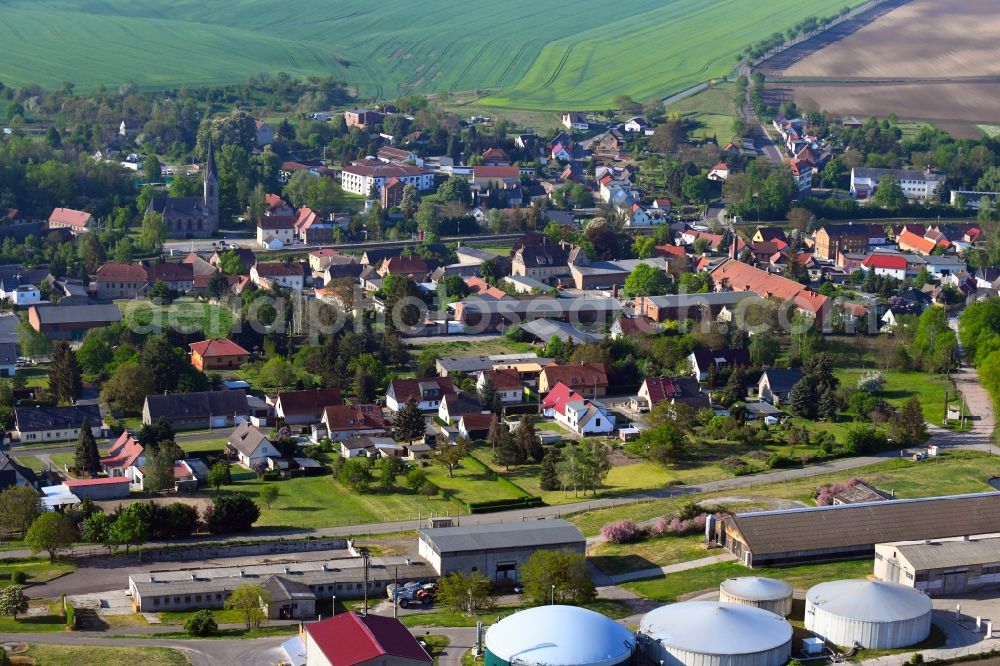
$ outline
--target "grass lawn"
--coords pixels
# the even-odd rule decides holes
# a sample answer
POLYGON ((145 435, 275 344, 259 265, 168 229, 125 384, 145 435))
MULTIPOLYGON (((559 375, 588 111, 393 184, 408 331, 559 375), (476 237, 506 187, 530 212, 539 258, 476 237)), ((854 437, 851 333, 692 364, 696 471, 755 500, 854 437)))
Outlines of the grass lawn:
MULTIPOLYGON (((523 604, 498 606, 491 610, 475 616, 470 616, 465 613, 442 607, 437 607, 433 610, 425 612, 417 612, 404 615, 399 618, 402 623, 409 627, 425 626, 430 627, 469 627, 476 626, 477 621, 482 621, 485 625, 493 624, 498 618, 502 618, 530 606, 523 604)), ((630 606, 621 601, 604 599, 598 599, 584 606, 585 607, 604 614, 612 618, 617 619, 628 616, 632 612, 630 606)))
POLYGON ((23 455, 19 454, 12 457, 19 464, 29 468, 34 471, 40 470, 44 467, 41 461, 37 457, 30 455, 23 455))
POLYGON ((680 113, 690 127, 689 136, 698 139, 717 137, 720 146, 726 145, 732 135, 732 123, 736 116, 734 101, 736 88, 734 83, 721 83, 692 96, 679 100, 666 107, 666 114, 680 113))
POLYGON ((624 544, 602 543, 591 549, 588 555, 589 560, 607 574, 612 575, 667 565, 679 562, 695 560, 719 553, 707 550, 704 545, 704 536, 700 534, 679 537, 668 536, 624 544))
POLYGON ((748 485, 740 489, 715 493, 692 495, 632 504, 578 513, 568 518, 586 535, 596 535, 604 524, 624 518, 631 518, 639 522, 674 513, 683 503, 737 494, 758 497, 769 497, 812 501, 815 487, 827 484, 844 482, 856 475, 876 484, 880 488, 895 492, 900 497, 911 498, 945 494, 984 492, 991 490, 986 480, 1000 473, 1000 459, 980 452, 957 451, 944 453, 938 457, 919 462, 901 458, 888 460, 856 470, 824 474, 785 482, 753 484, 753 477, 745 477, 748 485))
POLYGON ((397 480, 398 490, 390 494, 382 494, 375 490, 365 493, 357 493, 342 485, 329 475, 297 478, 273 482, 262 481, 239 467, 233 466, 234 483, 223 487, 222 492, 242 492, 256 500, 261 509, 261 516, 256 526, 312 528, 414 519, 420 516, 439 515, 456 515, 460 508, 453 503, 438 497, 427 497, 414 493, 403 487, 403 477, 397 480), (261 487, 272 483, 276 484, 281 492, 278 498, 269 509, 258 497, 261 487))
POLYGON ((411 347, 411 353, 415 358, 426 350, 431 350, 436 358, 473 355, 480 356, 515 353, 521 353, 535 351, 534 347, 528 343, 518 342, 499 335, 494 338, 487 340, 438 342, 411 347))
POLYGON ((49 455, 54 465, 58 466, 61 469, 63 465, 73 466, 75 454, 70 452, 65 453, 54 453, 49 455))
POLYGON ((140 663, 144 666, 189 666, 190 662, 181 652, 165 648, 109 647, 88 645, 80 646, 39 645, 31 645, 24 655, 33 658, 36 664, 44 664, 44 666, 105 666, 110 663, 140 663))
MULTIPOLYGON (((956 392, 953 384, 946 376, 906 371, 885 371, 886 383, 879 395, 894 406, 901 407, 906 400, 915 395, 919 399, 925 418, 931 423, 942 425, 945 409, 945 395, 947 391, 954 398, 956 392)), ((858 380, 865 371, 860 369, 842 369, 835 372, 842 385, 856 387, 858 380)))
POLYGON ((65 616, 51 613, 51 606, 47 600, 31 600, 29 604, 30 608, 38 608, 43 607, 50 610, 49 614, 26 617, 21 617, 16 620, 8 616, 0 616, 0 633, 44 633, 64 631, 66 622, 65 616))
POLYGON ((0 586, 6 586, 11 584, 10 576, 17 571, 21 571, 26 575, 28 583, 40 583, 49 581, 59 576, 76 570, 76 564, 72 562, 57 561, 52 563, 46 558, 33 559, 0 560, 0 586))
POLYGON ((222 454, 227 441, 225 437, 216 439, 188 441, 182 440, 177 442, 180 447, 188 454, 192 456, 196 456, 205 454, 209 455, 222 454))
POLYGON ((429 634, 417 638, 423 642, 429 655, 434 659, 433 663, 438 665, 438 659, 440 655, 449 645, 450 641, 446 636, 429 634))
POLYGON ((510 499, 516 499, 523 496, 507 485, 487 478, 485 472, 479 469, 472 460, 466 459, 460 467, 454 471, 454 477, 450 477, 447 470, 442 465, 433 465, 424 469, 428 472, 428 479, 440 488, 450 491, 460 499, 467 502, 479 502, 510 499))
MULTIPOLYGON (((244 623, 245 619, 242 611, 234 609, 212 609, 212 613, 216 622, 220 624, 244 623)), ((183 626, 185 622, 197 613, 197 611, 185 611, 181 612, 162 612, 158 613, 161 623, 165 625, 179 625, 183 626)))
POLYGON ((138 328, 142 332, 156 332, 173 329, 183 332, 202 331, 207 338, 227 338, 233 324, 233 314, 227 307, 198 302, 192 298, 179 298, 166 307, 147 300, 120 300, 116 302, 121 308, 125 321, 132 327, 138 328))
POLYGON ((863 578, 873 573, 870 559, 825 564, 770 568, 764 567, 749 570, 740 564, 733 562, 721 563, 655 579, 626 583, 622 586, 641 596, 663 602, 673 602, 691 593, 715 589, 726 579, 750 574, 784 580, 797 589, 805 589, 823 581, 852 578, 863 578))
POLYGON ((37 365, 35 366, 25 367, 17 369, 17 374, 26 378, 26 388, 47 388, 49 381, 49 373, 48 366, 44 365, 37 365))

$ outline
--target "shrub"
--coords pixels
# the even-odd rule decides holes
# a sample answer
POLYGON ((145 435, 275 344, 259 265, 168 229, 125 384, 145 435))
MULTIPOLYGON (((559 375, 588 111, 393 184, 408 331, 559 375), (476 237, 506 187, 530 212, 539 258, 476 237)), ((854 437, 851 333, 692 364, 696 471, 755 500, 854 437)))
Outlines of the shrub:
POLYGON ((768 458, 767 463, 768 467, 772 469, 789 468, 799 465, 799 461, 792 457, 777 453, 774 453, 768 458))
POLYGON ((18 570, 13 572, 11 576, 11 580, 13 584, 18 585, 23 585, 26 581, 26 574, 22 571, 18 570))
POLYGON ((863 374, 858 381, 858 390, 871 394, 877 394, 883 387, 886 381, 885 373, 878 371, 870 371, 863 374))
POLYGON ((184 629, 188 635, 196 637, 203 637, 215 634, 218 630, 218 626, 213 614, 210 610, 203 609, 196 613, 185 622, 184 629))
POLYGON ((640 538, 644 532, 635 521, 628 519, 625 519, 604 525, 601 530, 602 536, 609 542, 618 544, 631 542, 640 538))

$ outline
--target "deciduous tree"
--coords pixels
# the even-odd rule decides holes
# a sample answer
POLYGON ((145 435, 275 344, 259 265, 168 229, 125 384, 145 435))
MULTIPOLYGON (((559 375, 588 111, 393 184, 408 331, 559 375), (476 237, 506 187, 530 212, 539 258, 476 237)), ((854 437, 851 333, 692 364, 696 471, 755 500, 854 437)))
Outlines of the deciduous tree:
POLYGON ((271 602, 270 594, 260 585, 250 584, 244 584, 236 587, 225 603, 225 608, 238 611, 244 618, 246 630, 259 627, 268 618, 261 606, 271 602))
POLYGON ((521 581, 524 587, 523 597, 536 604, 560 603, 565 604, 581 604, 592 600, 595 595, 595 590, 588 571, 585 556, 566 549, 561 550, 536 550, 521 569, 521 581))
POLYGON ((74 543, 76 536, 76 531, 71 521, 64 515, 52 512, 42 514, 35 519, 24 538, 25 544, 35 553, 43 551, 48 552, 51 562, 62 551, 68 548, 74 543))

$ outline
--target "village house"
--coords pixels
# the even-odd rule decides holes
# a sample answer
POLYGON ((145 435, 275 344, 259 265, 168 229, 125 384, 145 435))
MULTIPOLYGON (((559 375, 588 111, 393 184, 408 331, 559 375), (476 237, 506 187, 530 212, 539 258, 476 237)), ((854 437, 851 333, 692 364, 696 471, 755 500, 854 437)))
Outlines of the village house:
POLYGON ((474 413, 464 414, 459 418, 457 427, 458 433, 461 437, 470 440, 484 439, 487 435, 493 421, 496 417, 493 413, 487 412, 474 413))
POLYGON ((386 114, 367 109, 351 109, 344 112, 345 123, 348 128, 356 127, 360 129, 371 129, 382 123, 386 116, 386 114))
POLYGON ((382 411, 378 405, 370 404, 353 404, 351 405, 330 405, 324 409, 319 433, 333 441, 341 441, 357 437, 379 435, 387 432, 387 424, 382 411))
POLYGON ((231 427, 249 418, 250 410, 245 391, 241 389, 225 390, 171 394, 154 394, 146 396, 143 411, 143 425, 153 425, 159 418, 164 418, 175 431, 183 430, 231 427))
POLYGON ((697 380, 691 377, 652 377, 644 379, 636 397, 632 401, 632 410, 639 412, 649 411, 664 402, 671 405, 682 404, 696 411, 702 409, 711 408, 711 402, 709 394, 702 390, 697 380))
POLYGON ((437 411, 445 395, 455 395, 455 388, 451 379, 447 377, 425 377, 412 379, 396 379, 391 381, 386 393, 386 406, 390 411, 397 412, 412 396, 417 402, 422 411, 437 411))
POLYGON ((96 437, 102 437, 103 421, 99 407, 95 405, 85 405, 50 407, 37 405, 26 407, 18 407, 14 409, 14 426, 12 433, 14 439, 22 443, 75 440, 79 438, 83 421, 88 420, 92 434, 96 437))
POLYGON ((372 666, 376 664, 387 666, 429 666, 433 661, 407 628, 398 619, 371 614, 361 615, 352 612, 348 612, 317 622, 306 623, 300 636, 292 640, 302 644, 302 648, 293 648, 288 653, 292 663, 308 666, 372 666))
POLYGON ((664 259, 657 257, 645 259, 630 259, 615 261, 590 261, 584 253, 579 253, 569 267, 575 287, 580 290, 609 289, 624 286, 626 279, 639 265, 647 265, 659 271, 667 272, 667 263, 664 259))
POLYGON ((552 387, 540 405, 544 415, 553 419, 563 427, 581 436, 608 434, 615 430, 615 416, 610 413, 605 406, 598 402, 587 399, 563 383, 559 382, 552 387))
POLYGON ((293 243, 296 237, 295 216, 291 215, 267 215, 259 218, 256 227, 256 240, 258 245, 266 249, 277 250, 293 243))
POLYGON ((191 267, 193 274, 193 290, 196 292, 202 292, 207 288, 209 279, 213 275, 218 272, 216 268, 195 252, 191 252, 180 262, 191 267))
POLYGON ((265 464, 268 458, 281 456, 281 454, 266 435, 248 422, 242 422, 237 425, 227 438, 227 450, 235 456, 240 464, 251 471, 256 465, 265 464))
POLYGON ((571 273, 568 264, 569 252, 566 246, 543 241, 541 244, 526 246, 518 249, 515 253, 512 260, 512 275, 532 278, 545 282, 557 277, 567 276, 571 273))
POLYGON ((475 395, 462 391, 458 391, 453 394, 445 394, 440 402, 437 414, 439 419, 444 422, 450 424, 456 423, 460 417, 466 414, 481 413, 485 411, 475 395))
POLYGON ((802 380, 804 376, 801 370, 794 368, 783 369, 777 368, 768 368, 761 375, 758 385, 758 394, 761 400, 777 406, 787 402, 795 384, 802 380))
POLYGON ((707 176, 708 180, 715 182, 723 182, 727 180, 729 176, 730 170, 728 166, 725 162, 719 162, 711 168, 707 176))
POLYGON ((926 256, 931 255, 937 247, 937 243, 931 240, 919 235, 908 229, 904 229, 897 237, 897 244, 900 250, 908 252, 914 252, 926 256))
POLYGON ((644 132, 649 125, 644 117, 634 116, 624 123, 622 127, 625 132, 634 133, 644 132))
POLYGON ((260 120, 255 120, 255 138, 256 146, 259 148, 273 144, 275 139, 275 131, 270 125, 260 120))
POLYGON ((257 263, 251 268, 250 275, 251 282, 265 289, 270 289, 274 286, 283 287, 295 291, 301 291, 304 286, 304 272, 300 263, 288 263, 270 262, 268 263, 257 263))
POLYGON ((294 208, 279 195, 272 193, 267 193, 264 198, 265 216, 286 216, 295 214, 294 208))
POLYGON ((101 466, 107 476, 112 477, 125 477, 132 481, 135 469, 145 466, 146 458, 143 447, 136 438, 126 430, 118 438, 110 447, 107 455, 101 458, 101 466))
POLYGON ((208 259, 210 265, 221 270, 221 265, 222 256, 229 253, 235 254, 238 258, 242 266, 248 274, 250 267, 256 263, 256 256, 252 249, 239 247, 235 249, 230 249, 223 251, 215 251, 208 259))
POLYGON ((752 292, 714 292, 710 293, 682 294, 660 296, 640 297, 636 305, 637 313, 648 318, 654 322, 661 323, 668 321, 683 321, 691 318, 697 321, 718 317, 725 307, 732 311, 744 301, 756 301, 760 298, 752 292))
POLYGON ((563 113, 561 119, 562 125, 568 129, 582 131, 589 131, 589 123, 586 114, 577 112, 566 112, 568 113, 563 113))
POLYGON ((321 422, 324 410, 330 406, 339 406, 343 402, 340 388, 329 388, 327 389, 314 389, 279 392, 273 400, 274 409, 276 418, 290 426, 297 425, 313 425, 321 422))
POLYGON ((501 148, 492 147, 485 150, 482 154, 482 166, 511 166, 512 162, 510 156, 501 148))
POLYGON ((407 257, 397 256, 386 259, 378 269, 378 274, 383 277, 390 275, 399 275, 408 277, 415 282, 425 282, 430 274, 430 270, 427 264, 423 259, 416 257, 407 257))
POLYGON ((799 283, 740 262, 730 259, 709 271, 717 290, 751 291, 763 298, 776 299, 782 303, 790 303, 798 310, 811 317, 818 323, 822 323, 825 310, 828 306, 829 300, 826 296, 812 291, 799 283))
POLYGON ((601 364, 580 364, 578 365, 550 365, 544 368, 540 374, 538 389, 540 394, 549 393, 557 384, 561 383, 573 390, 596 398, 606 395, 608 384, 607 372, 601 364))
MULTIPOLYGON (((488 379, 492 380, 494 387, 502 402, 508 404, 519 403, 523 401, 523 395, 524 387, 519 373, 515 370, 500 369, 502 370, 487 370, 479 372, 476 384, 477 390, 482 391, 488 379)), ((492 405, 484 405, 488 408, 492 405)))
POLYGON ((191 365, 197 369, 204 372, 215 370, 232 370, 240 368, 248 362, 250 353, 232 340, 226 339, 210 339, 189 344, 191 351, 191 365))
POLYGON ((403 165, 408 164, 420 167, 424 166, 423 160, 414 152, 390 146, 383 146, 377 150, 376 156, 379 160, 388 164, 394 164, 403 165))
POLYGON ((152 264, 147 267, 147 281, 150 286, 154 286, 161 281, 172 292, 180 294, 186 294, 194 289, 194 272, 192 264, 160 262, 152 264))
POLYGON ((343 166, 341 173, 341 185, 346 191, 363 196, 380 199, 383 185, 390 179, 394 178, 405 185, 414 185, 418 190, 423 191, 434 189, 434 172, 420 167, 385 163, 378 160, 363 160, 343 166))
POLYGON ((651 335, 657 333, 659 329, 658 323, 649 317, 640 314, 634 317, 620 317, 616 318, 611 327, 609 333, 611 339, 616 340, 624 338, 632 338, 641 335, 651 335))
POLYGON ((712 370, 720 371, 736 367, 751 367, 749 352, 744 349, 715 349, 713 350, 699 350, 691 353, 689 360, 694 378, 700 382, 706 382, 712 370))
POLYGON ((521 173, 519 167, 513 166, 478 166, 473 168, 470 180, 471 185, 478 188, 483 191, 493 188, 501 188, 516 185, 520 182, 520 177, 521 173))
POLYGON ((814 254, 823 260, 835 261, 840 253, 848 254, 853 253, 864 253, 868 251, 869 245, 869 231, 866 225, 856 227, 852 225, 823 225, 814 235, 814 254))
POLYGON ((905 256, 897 254, 879 252, 871 254, 861 262, 861 269, 867 272, 874 271, 876 275, 891 277, 900 281, 905 280, 907 272, 907 260, 905 256))
POLYGON ((77 236, 90 230, 90 226, 93 221, 93 216, 89 213, 67 208, 55 208, 47 220, 47 229, 68 229, 72 235, 77 236))

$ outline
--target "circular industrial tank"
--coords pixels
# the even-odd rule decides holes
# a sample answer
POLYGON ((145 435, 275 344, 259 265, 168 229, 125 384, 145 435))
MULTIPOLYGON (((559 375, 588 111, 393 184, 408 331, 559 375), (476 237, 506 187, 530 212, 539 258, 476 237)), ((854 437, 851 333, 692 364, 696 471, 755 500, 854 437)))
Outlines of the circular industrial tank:
POLYGON ((894 583, 866 580, 843 580, 818 584, 809 590, 806 597, 805 628, 837 646, 851 647, 856 643, 866 648, 887 649, 911 646, 927 638, 931 628, 932 602, 925 594, 912 588, 894 583))
POLYGON ((748 576, 728 579, 720 585, 719 601, 725 603, 735 603, 760 608, 784 617, 789 615, 792 607, 793 591, 792 587, 786 582, 769 578, 748 576))
POLYGON ((618 666, 630 663, 636 639, 626 627, 594 611, 577 607, 558 605, 549 605, 532 608, 512 614, 490 627, 485 636, 485 666, 575 666, 618 666))
POLYGON ((640 622, 639 635, 639 650, 644 653, 648 661, 676 666, 781 666, 790 659, 793 627, 783 618, 771 612, 750 606, 710 601, 691 601, 667 605, 647 613, 640 622))

